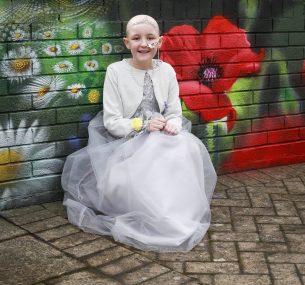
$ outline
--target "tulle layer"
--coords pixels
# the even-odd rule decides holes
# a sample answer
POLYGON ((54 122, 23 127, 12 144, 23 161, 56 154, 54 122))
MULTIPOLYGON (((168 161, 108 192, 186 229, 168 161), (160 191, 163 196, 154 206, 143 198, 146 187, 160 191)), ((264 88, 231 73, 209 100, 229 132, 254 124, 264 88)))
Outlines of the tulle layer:
POLYGON ((143 250, 164 251, 189 251, 202 239, 210 224, 210 202, 216 182, 216 175, 207 150, 200 140, 187 131, 189 125, 185 124, 183 130, 176 136, 167 135, 162 132, 143 133, 133 138, 128 139, 124 138, 118 139, 111 136, 103 126, 102 113, 99 113, 89 124, 89 139, 88 146, 67 157, 62 177, 62 185, 65 191, 64 203, 67 207, 69 221, 87 232, 113 236, 116 241, 130 245, 143 250))

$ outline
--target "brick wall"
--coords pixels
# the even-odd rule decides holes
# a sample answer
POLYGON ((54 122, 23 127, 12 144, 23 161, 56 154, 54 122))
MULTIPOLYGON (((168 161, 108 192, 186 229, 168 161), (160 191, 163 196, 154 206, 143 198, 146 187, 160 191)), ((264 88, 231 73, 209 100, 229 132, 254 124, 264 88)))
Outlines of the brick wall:
POLYGON ((193 133, 201 139, 209 149, 213 162, 219 173, 305 161, 305 67, 304 63, 305 45, 304 0, 184 0, 130 0, 78 1, 78 6, 71 1, 21 1, 13 0, 0 2, 0 209, 43 202, 61 198, 60 175, 66 155, 86 145, 88 121, 101 109, 103 80, 107 65, 129 55, 121 40, 126 22, 131 16, 143 13, 151 15, 157 19, 164 34, 164 41, 160 57, 174 66, 180 85, 180 92, 184 115, 193 121, 193 133))

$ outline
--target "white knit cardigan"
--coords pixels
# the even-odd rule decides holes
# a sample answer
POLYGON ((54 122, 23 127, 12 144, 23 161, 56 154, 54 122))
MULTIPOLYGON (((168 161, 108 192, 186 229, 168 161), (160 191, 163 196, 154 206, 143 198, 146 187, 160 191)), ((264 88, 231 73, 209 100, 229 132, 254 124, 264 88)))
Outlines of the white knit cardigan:
POLYGON ((153 84, 156 99, 158 103, 160 111, 163 115, 165 119, 175 125, 180 132, 182 121, 182 116, 181 103, 179 97, 179 88, 174 69, 168 64, 162 61, 153 60, 155 67, 151 70, 146 71, 134 68, 129 63, 127 59, 124 60, 110 64, 107 69, 104 85, 103 94, 103 108, 104 124, 110 133, 118 137, 125 137, 133 130, 131 126, 131 118, 134 113, 141 102, 143 97, 143 87, 145 72, 150 74, 153 84))

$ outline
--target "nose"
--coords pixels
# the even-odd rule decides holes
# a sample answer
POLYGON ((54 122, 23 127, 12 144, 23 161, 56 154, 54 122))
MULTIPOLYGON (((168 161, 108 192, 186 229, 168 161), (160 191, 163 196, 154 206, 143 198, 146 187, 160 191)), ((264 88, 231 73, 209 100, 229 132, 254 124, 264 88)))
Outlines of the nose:
POLYGON ((142 40, 141 38, 141 46, 143 47, 147 47, 148 46, 148 42, 147 39, 143 38, 142 40))

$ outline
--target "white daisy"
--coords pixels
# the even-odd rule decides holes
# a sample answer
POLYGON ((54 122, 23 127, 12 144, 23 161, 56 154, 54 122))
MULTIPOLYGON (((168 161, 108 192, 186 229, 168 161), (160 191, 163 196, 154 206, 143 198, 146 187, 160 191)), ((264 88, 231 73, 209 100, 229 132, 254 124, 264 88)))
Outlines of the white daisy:
POLYGON ((61 53, 61 49, 60 45, 55 44, 53 45, 47 46, 44 50, 44 51, 47 55, 52 56, 60 55, 61 53))
POLYGON ((84 65, 85 69, 88 71, 94 71, 98 69, 98 62, 95 60, 89 60, 85 62, 84 65))
POLYGON ((86 27, 85 27, 82 34, 84 38, 88 38, 92 37, 93 31, 92 27, 88 26, 86 27))
POLYGON ((20 48, 11 50, 4 56, 1 65, 1 70, 4 75, 7 76, 9 80, 13 81, 15 80, 19 82, 32 75, 31 67, 35 70, 35 74, 40 72, 40 64, 38 60, 35 52, 29 47, 21 46, 20 48))
POLYGON ((119 53, 123 51, 124 49, 125 48, 121 45, 115 45, 114 47, 114 51, 117 53, 119 53))
POLYGON ((53 39, 55 36, 55 31, 53 30, 49 30, 41 32, 40 37, 43 39, 53 39))
MULTIPOLYGON (((0 174, 0 181, 8 181, 16 179, 24 164, 10 164, 12 163, 35 159, 35 157, 40 157, 46 156, 50 154, 50 148, 52 148, 51 144, 34 144, 32 143, 38 141, 42 138, 47 138, 46 128, 40 128, 36 126, 40 125, 36 119, 28 128, 28 122, 24 119, 18 124, 20 125, 16 128, 12 126, 13 130, 3 131, 0 132, 0 141, 6 142, 6 148, 0 150, 0 163, 2 166, 0 174), (30 144, 22 148, 18 147, 20 145, 25 145, 30 144)), ((5 190, 9 192, 9 187, 5 190)), ((1 193, 6 195, 10 193, 8 193, 1 193)))
POLYGON ((34 93, 33 101, 35 106, 40 107, 44 107, 48 105, 52 99, 53 98, 58 94, 58 90, 62 90, 65 83, 63 79, 58 76, 43 76, 45 77, 41 77, 37 78, 24 89, 25 92, 30 93, 34 93))
POLYGON ((83 84, 75 83, 77 84, 73 84, 67 87, 67 92, 70 98, 78 99, 79 97, 83 95, 82 90, 83 89, 87 87, 83 84))
POLYGON ((16 29, 16 30, 10 32, 11 38, 14 41, 19 41, 24 40, 27 36, 26 32, 20 29, 16 29))
POLYGON ((60 73, 70 72, 73 68, 73 63, 67 60, 63 60, 65 61, 57 62, 59 63, 55 64, 53 68, 55 72, 60 73))
POLYGON ((97 50, 95 49, 91 49, 90 48, 89 53, 93 55, 93 54, 97 54, 97 50))
POLYGON ((76 55, 74 54, 79 54, 83 51, 85 47, 85 43, 82 41, 76 40, 74 41, 70 41, 67 46, 67 51, 70 53, 68 54, 76 55))
POLYGON ((103 44, 101 50, 102 48, 102 53, 105 54, 110 54, 112 51, 112 45, 108 42, 109 43, 105 43, 103 44))

